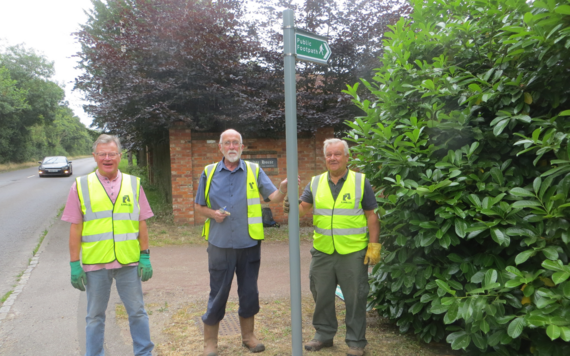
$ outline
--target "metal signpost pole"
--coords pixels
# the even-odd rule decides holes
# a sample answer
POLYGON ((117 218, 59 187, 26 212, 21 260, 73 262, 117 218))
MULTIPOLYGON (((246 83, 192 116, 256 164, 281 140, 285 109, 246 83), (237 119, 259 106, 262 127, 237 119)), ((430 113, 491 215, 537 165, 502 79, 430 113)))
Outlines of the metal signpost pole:
POLYGON ((285 109, 286 131, 287 178, 288 182, 288 197, 290 204, 290 210, 288 219, 289 235, 290 279, 291 313, 292 356, 302 356, 302 335, 301 302, 300 261, 299 222, 298 193, 298 167, 297 134, 295 58, 295 19, 293 10, 283 10, 284 52, 285 109))

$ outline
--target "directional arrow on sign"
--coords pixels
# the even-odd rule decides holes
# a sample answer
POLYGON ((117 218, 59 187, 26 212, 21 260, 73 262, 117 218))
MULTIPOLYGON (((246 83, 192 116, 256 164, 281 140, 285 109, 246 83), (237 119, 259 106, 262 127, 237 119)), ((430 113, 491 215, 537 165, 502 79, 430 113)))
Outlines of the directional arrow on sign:
POLYGON ((295 51, 297 59, 326 65, 332 53, 327 41, 326 37, 321 36, 308 32, 297 29, 295 31, 295 51))

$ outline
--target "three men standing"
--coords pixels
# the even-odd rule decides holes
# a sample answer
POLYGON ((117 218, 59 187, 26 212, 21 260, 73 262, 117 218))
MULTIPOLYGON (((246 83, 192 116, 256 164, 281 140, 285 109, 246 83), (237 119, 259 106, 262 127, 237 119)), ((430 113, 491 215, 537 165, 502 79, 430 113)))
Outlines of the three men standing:
POLYGON ((333 346, 333 340, 338 328, 335 310, 335 292, 337 284, 341 286, 346 306, 346 342, 349 347, 348 356, 362 356, 367 342, 365 337, 366 325, 366 304, 369 291, 368 276, 368 263, 375 264, 379 262, 381 246, 378 242, 380 229, 378 216, 373 212, 377 205, 373 190, 365 175, 347 169, 349 157, 349 149, 346 141, 338 139, 329 139, 324 141, 324 150, 327 172, 312 178, 300 197, 299 212, 300 217, 311 211, 313 215, 314 235, 313 247, 311 251, 312 257, 309 274, 311 291, 316 304, 313 316, 313 325, 316 331, 314 339, 305 345, 307 351, 318 351, 324 348, 333 346))
POLYGON ((104 355, 104 340, 105 316, 113 278, 128 315, 135 356, 150 356, 154 346, 150 338, 149 321, 144 305, 141 281, 146 281, 152 277, 153 271, 149 257, 147 226, 145 220, 153 216, 152 212, 141 185, 139 178, 121 173, 118 168, 121 157, 121 145, 118 137, 102 134, 93 144, 93 155, 97 164, 96 172, 77 178, 71 188, 61 220, 71 223, 69 243, 71 272, 71 283, 76 288, 87 293, 86 342, 86 356, 97 356, 104 355), (80 251, 83 267, 80 262, 80 251))
POLYGON ((243 345, 252 352, 262 352, 266 348, 254 335, 254 318, 260 309, 257 283, 260 264, 260 246, 264 237, 262 220, 261 197, 264 201, 281 202, 287 193, 287 180, 282 181, 278 190, 262 169, 256 164, 241 160, 241 154, 244 147, 241 136, 237 131, 230 129, 223 132, 220 137, 219 149, 223 156, 222 161, 206 166, 201 176, 195 200, 195 210, 208 218, 204 226, 203 235, 208 241, 208 253, 210 281, 210 293, 206 312, 202 317, 204 324, 204 356, 218 356, 217 347, 219 323, 223 319, 234 273, 237 277, 238 286, 239 308, 238 312, 241 329, 243 345))

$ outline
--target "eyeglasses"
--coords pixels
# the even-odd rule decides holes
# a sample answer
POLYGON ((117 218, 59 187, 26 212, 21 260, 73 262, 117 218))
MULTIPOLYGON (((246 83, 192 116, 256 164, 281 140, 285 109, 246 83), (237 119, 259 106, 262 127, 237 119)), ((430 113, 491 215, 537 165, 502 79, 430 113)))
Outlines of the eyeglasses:
POLYGON ((121 153, 109 152, 111 153, 94 152, 96 153, 93 153, 99 157, 107 158, 106 157, 110 158, 114 158, 121 155, 121 153))
POLYGON ((225 145, 223 146, 237 146, 241 145, 241 142, 237 141, 226 141, 222 143, 225 145))

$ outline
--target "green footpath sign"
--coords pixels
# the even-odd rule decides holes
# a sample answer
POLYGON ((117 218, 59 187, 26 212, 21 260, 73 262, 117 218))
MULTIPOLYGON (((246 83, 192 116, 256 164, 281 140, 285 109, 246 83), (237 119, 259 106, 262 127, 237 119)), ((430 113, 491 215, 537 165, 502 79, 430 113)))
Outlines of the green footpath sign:
POLYGON ((331 50, 327 42, 325 37, 318 36, 318 35, 305 32, 300 30, 296 30, 295 35, 295 51, 297 59, 326 65, 331 55, 331 50))

